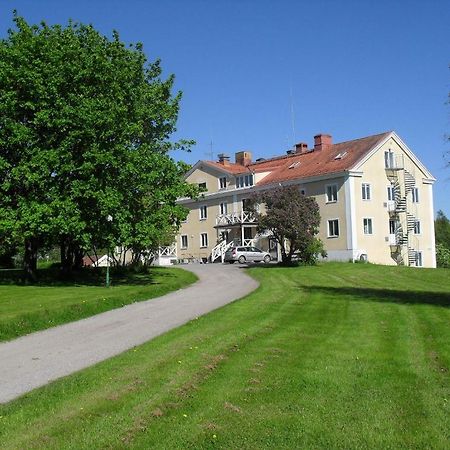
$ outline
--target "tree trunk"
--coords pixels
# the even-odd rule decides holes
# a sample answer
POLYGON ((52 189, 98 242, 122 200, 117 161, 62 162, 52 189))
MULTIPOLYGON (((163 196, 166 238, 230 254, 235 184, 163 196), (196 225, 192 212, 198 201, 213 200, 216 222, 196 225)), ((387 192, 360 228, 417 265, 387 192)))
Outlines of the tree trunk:
POLYGON ((77 270, 81 269, 83 265, 83 261, 84 251, 78 246, 77 246, 74 251, 74 268, 77 270))
POLYGON ((71 241, 70 243, 70 238, 65 237, 62 238, 60 243, 61 257, 61 269, 64 274, 68 274, 72 271, 74 257, 73 256, 73 247, 71 241))
POLYGON ((60 254, 61 266, 63 269, 66 265, 66 246, 64 238, 61 238, 60 245, 60 254))
POLYGON ((37 273, 36 275, 37 267, 37 256, 38 246, 37 239, 33 238, 25 239, 24 248, 24 268, 26 276, 29 280, 34 281, 37 279, 37 273))

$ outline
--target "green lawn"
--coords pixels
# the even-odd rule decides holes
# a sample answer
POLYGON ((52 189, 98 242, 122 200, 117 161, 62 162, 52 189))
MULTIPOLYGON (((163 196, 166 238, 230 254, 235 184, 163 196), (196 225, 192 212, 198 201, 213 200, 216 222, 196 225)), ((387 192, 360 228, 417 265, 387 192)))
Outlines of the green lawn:
POLYGON ((257 449, 262 448, 349 449, 360 448, 394 449, 449 448, 450 412, 449 372, 450 358, 450 271, 330 263, 318 267, 282 268, 252 268, 249 273, 261 282, 260 288, 246 298, 191 322, 144 345, 31 393, 0 408, 0 440, 3 448, 87 449, 102 448, 174 449, 185 448, 257 449))
POLYGON ((0 341, 11 339, 25 334, 83 318, 131 303, 160 296, 170 291, 181 288, 193 282, 197 279, 195 275, 189 272, 178 269, 155 268, 150 269, 149 273, 134 273, 112 274, 112 286, 106 289, 104 270, 93 270, 89 269, 74 277, 70 280, 59 281, 53 270, 43 270, 39 272, 40 280, 36 285, 19 284, 15 272, 7 271, 0 271, 0 341))

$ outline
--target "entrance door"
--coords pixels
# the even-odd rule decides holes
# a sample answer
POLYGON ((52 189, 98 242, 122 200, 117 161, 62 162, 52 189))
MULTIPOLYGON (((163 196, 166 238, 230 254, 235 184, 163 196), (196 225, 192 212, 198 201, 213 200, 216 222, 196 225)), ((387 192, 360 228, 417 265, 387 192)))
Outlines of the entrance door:
POLYGON ((389 220, 389 243, 393 245, 397 244, 396 243, 396 233, 397 225, 395 220, 389 220))

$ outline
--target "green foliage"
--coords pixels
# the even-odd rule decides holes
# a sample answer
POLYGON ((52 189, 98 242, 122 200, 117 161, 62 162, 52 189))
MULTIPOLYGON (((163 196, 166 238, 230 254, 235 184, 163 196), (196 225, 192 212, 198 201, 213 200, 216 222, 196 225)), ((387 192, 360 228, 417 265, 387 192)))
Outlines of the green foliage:
POLYGON ((299 262, 307 264, 314 264, 317 260, 319 255, 325 255, 321 241, 314 236, 318 233, 320 222, 319 208, 314 198, 304 196, 295 185, 275 189, 258 194, 253 200, 267 205, 265 213, 258 216, 258 231, 270 231, 281 248, 282 260, 283 264, 290 264, 294 255, 298 257, 299 262))
POLYGON ((450 220, 446 216, 442 210, 438 210, 435 221, 435 229, 436 251, 436 261, 438 267, 450 267, 450 220))
POLYGON ((437 267, 448 268, 450 268, 450 249, 446 247, 442 244, 436 244, 436 259, 437 267))
POLYGON ((441 244, 450 250, 450 221, 442 210, 438 210, 435 221, 435 233, 436 243, 441 244))
POLYGON ((66 26, 30 25, 15 13, 14 22, 16 27, 0 45, 0 234, 6 244, 22 245, 26 242, 25 259, 36 259, 37 250, 41 245, 61 244, 64 254, 62 263, 71 265, 87 248, 112 247, 119 244, 133 249, 138 253, 169 240, 188 212, 175 204, 176 197, 192 195, 193 191, 182 179, 185 167, 169 157, 168 152, 173 149, 188 149, 191 141, 168 142, 175 127, 182 93, 172 96, 173 76, 163 81, 159 59, 149 64, 140 44, 128 46, 121 42, 116 31, 110 40, 90 26, 71 22, 66 26), (112 215, 112 223, 106 220, 112 215))

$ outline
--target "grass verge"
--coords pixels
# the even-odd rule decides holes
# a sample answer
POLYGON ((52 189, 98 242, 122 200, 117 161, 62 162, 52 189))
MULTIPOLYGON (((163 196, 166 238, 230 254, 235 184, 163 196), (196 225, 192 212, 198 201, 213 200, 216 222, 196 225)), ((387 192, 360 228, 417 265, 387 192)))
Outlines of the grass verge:
POLYGON ((246 298, 213 312, 110 360, 39 389, 0 408, 0 440, 3 448, 89 449, 96 448, 151 448, 166 449, 189 448, 277 448, 384 448, 448 448, 449 433, 450 295, 449 270, 417 270, 405 267, 394 268, 369 265, 325 264, 319 267, 293 268, 254 268, 249 272, 262 283, 260 288, 246 298))
POLYGON ((113 273, 113 283, 108 289, 104 285, 104 270, 86 270, 67 281, 59 279, 52 270, 41 270, 38 283, 32 285, 20 283, 19 279, 14 272, 8 271, 0 272, 0 341, 12 339, 33 332, 84 318, 131 303, 157 297, 186 286, 197 279, 195 275, 190 272, 175 268, 171 269, 155 267, 150 269, 147 273, 137 273, 133 272, 113 273))

